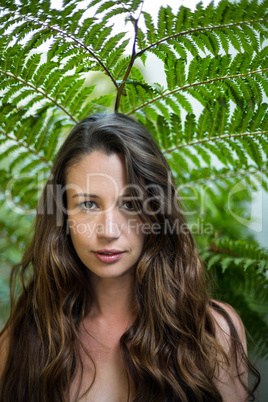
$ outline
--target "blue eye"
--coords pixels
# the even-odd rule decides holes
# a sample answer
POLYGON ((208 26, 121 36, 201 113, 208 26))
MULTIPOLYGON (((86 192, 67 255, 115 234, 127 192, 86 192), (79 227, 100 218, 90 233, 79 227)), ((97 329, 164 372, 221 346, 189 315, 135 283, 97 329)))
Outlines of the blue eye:
POLYGON ((82 209, 87 210, 91 210, 95 208, 96 206, 95 202, 91 201, 85 201, 79 204, 79 207, 80 205, 82 209))

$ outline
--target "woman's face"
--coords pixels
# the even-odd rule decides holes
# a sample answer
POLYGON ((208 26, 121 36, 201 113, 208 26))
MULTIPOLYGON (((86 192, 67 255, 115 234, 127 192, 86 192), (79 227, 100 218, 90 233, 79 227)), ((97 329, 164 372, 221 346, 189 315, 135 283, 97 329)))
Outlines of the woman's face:
POLYGON ((116 153, 108 155, 100 151, 94 151, 90 154, 85 156, 76 164, 70 167, 67 173, 66 182, 68 220, 72 242, 78 256, 85 266, 95 275, 102 278, 116 278, 129 273, 133 274, 137 262, 141 254, 144 242, 144 235, 142 231, 142 223, 132 205, 130 193, 127 186, 125 165, 122 157, 116 153))

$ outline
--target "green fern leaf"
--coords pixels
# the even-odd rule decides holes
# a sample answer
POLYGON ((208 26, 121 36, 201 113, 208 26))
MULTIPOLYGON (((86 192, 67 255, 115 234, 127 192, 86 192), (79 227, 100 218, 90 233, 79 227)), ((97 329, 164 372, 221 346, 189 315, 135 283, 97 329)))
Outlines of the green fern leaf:
POLYGON ((159 115, 157 120, 157 124, 158 132, 161 133, 161 143, 163 148, 165 149, 171 146, 171 141, 170 128, 168 122, 163 116, 159 115))
MULTIPOLYGON (((73 96, 72 95, 73 98, 71 102, 70 100, 68 107, 72 115, 75 115, 80 112, 77 112, 77 109, 80 109, 85 103, 89 102, 89 97, 90 95, 93 91, 95 87, 96 86, 92 86, 88 87, 85 87, 78 92, 77 93, 75 97, 73 96)), ((67 94, 68 97, 70 97, 70 94, 67 94)))
POLYGON ((105 17, 103 17, 103 21, 106 22, 110 20, 110 19, 116 15, 123 14, 127 13, 126 12, 126 9, 122 7, 123 8, 117 8, 113 10, 112 10, 105 15, 105 17))
POLYGON ((173 113, 171 113, 170 120, 171 126, 172 144, 173 146, 177 147, 182 137, 182 121, 179 114, 173 113))
POLYGON ((207 56, 207 57, 201 59, 200 61, 199 76, 199 80, 202 81, 206 80, 208 78, 208 74, 209 66, 211 62, 211 56, 207 56))
POLYGON ((229 53, 229 45, 228 36, 227 38, 225 32, 221 31, 222 30, 217 30, 215 33, 217 34, 220 42, 220 44, 222 48, 226 55, 227 54, 229 53))
MULTIPOLYGON (((191 25, 193 29, 197 29, 198 27, 203 26, 204 12, 203 4, 201 2, 196 5, 195 11, 193 14, 193 18, 192 23, 191 25)), ((208 13, 209 13, 208 9, 207 12, 208 13)))
POLYGON ((189 100, 184 94, 177 92, 178 93, 174 93, 173 96, 187 113, 193 113, 193 109, 191 104, 189 100))
POLYGON ((112 28, 110 27, 104 27, 99 33, 97 37, 95 37, 94 42, 94 47, 95 51, 100 51, 100 50, 102 47, 104 42, 110 35, 112 31, 112 28))
POLYGON ((230 80, 225 80, 222 84, 222 86, 226 88, 228 94, 231 100, 236 104, 242 109, 244 108, 244 101, 242 96, 240 90, 234 82, 230 80))
POLYGON ((192 41, 192 40, 185 36, 179 36, 177 40, 180 44, 184 46, 186 50, 187 50, 191 53, 193 57, 195 57, 199 55, 199 52, 197 48, 193 42, 192 41))
MULTIPOLYGON (((29 162, 29 156, 31 156, 29 152, 27 151, 22 151, 24 152, 20 152, 16 157, 10 164, 9 166, 9 170, 12 171, 19 163, 20 165, 22 161, 28 160, 29 162)), ((40 166, 40 162, 38 159, 37 162, 40 166)))
POLYGON ((201 26, 206 27, 207 27, 214 23, 215 14, 214 5, 211 1, 206 8, 205 13, 203 13, 203 16, 201 26))
POLYGON ((83 9, 75 12, 71 17, 71 25, 70 22, 70 18, 69 16, 66 20, 68 29, 68 32, 72 32, 74 34, 78 34, 79 31, 80 33, 80 28, 81 22, 83 19, 84 14, 84 10, 83 9))
MULTIPOLYGON (((128 40, 124 40, 121 45, 117 46, 118 47, 114 49, 116 50, 111 51, 109 55, 107 56, 106 65, 108 69, 112 68, 113 66, 118 65, 118 59, 119 61, 122 57, 127 45, 128 45, 128 40)), ((114 72, 113 70, 113 75, 115 76, 114 72)))
POLYGON ((267 113, 268 109, 268 105, 267 103, 263 103, 263 104, 259 106, 257 110, 255 112, 252 118, 251 125, 250 123, 249 129, 252 133, 253 132, 258 128, 259 128, 264 131, 266 130, 268 126, 267 113))
POLYGON ((51 29, 44 29, 41 31, 39 31, 33 34, 30 40, 28 41, 26 47, 25 45, 25 50, 29 52, 32 52, 33 49, 37 49, 48 42, 55 37, 55 32, 50 30, 51 29))
POLYGON ((143 0, 132 0, 131 3, 131 9, 132 11, 136 11, 143 3, 143 0))
POLYGON ((176 81, 178 86, 179 85, 181 87, 185 85, 186 81, 186 76, 185 71, 186 63, 184 59, 178 58, 175 62, 174 68, 174 72, 176 76, 176 81))
POLYGON ((243 73, 248 70, 250 60, 249 55, 245 53, 238 53, 234 58, 229 68, 229 74, 232 75, 238 74, 242 72, 243 73))
MULTIPOLYGON (((173 30, 173 24, 175 17, 175 15, 173 15, 172 10, 170 6, 164 7, 163 18, 165 26, 165 35, 168 36, 169 36, 173 35, 174 31, 173 30)), ((160 14, 161 10, 160 8, 159 13, 160 14)))
POLYGON ((70 17, 74 17, 74 15, 73 11, 76 9, 77 5, 74 3, 72 3, 67 6, 66 6, 60 10, 61 19, 59 23, 60 23, 61 26, 64 26, 66 20, 70 18, 70 17))
MULTIPOLYGON (((210 99, 210 96, 208 96, 208 92, 206 88, 204 87, 197 87, 193 89, 188 87, 187 92, 190 96, 191 95, 192 98, 197 100, 203 107, 206 107, 207 105, 208 99, 210 99)), ((192 109, 192 106, 191 107, 192 109)))
POLYGON ((176 76, 174 73, 174 60, 169 59, 171 58, 166 58, 165 63, 165 71, 168 88, 168 89, 172 91, 176 86, 176 76))
POLYGON ((100 3, 104 0, 90 0, 92 1, 88 4, 87 8, 88 6, 88 9, 93 7, 99 3, 100 3))
POLYGON ((189 66, 187 80, 188 83, 191 84, 195 82, 196 78, 197 78, 199 73, 200 57, 195 57, 191 62, 189 66))
POLYGON ((159 9, 158 14, 158 37, 164 37, 166 33, 165 31, 166 27, 166 16, 165 9, 162 5, 159 9))
POLYGON ((74 108, 77 103, 77 101, 76 96, 77 98, 78 96, 80 105, 81 105, 87 100, 89 96, 93 91, 96 85, 88 87, 83 87, 85 80, 83 79, 77 79, 65 92, 65 94, 63 102, 62 101, 63 106, 68 106, 68 108, 72 114, 75 114, 75 110, 74 108))
POLYGON ((186 117, 185 123, 184 126, 184 140, 188 143, 193 139, 196 131, 196 119, 194 114, 192 113, 188 113, 186 117))
POLYGON ((238 37, 239 33, 238 35, 239 28, 233 27, 228 27, 228 31, 227 29, 224 29, 224 32, 229 39, 231 43, 235 50, 236 50, 239 52, 241 52, 241 45, 239 40, 238 37))
POLYGON ((206 54, 206 45, 203 37, 205 36, 199 33, 201 32, 194 32, 191 36, 191 38, 202 52, 205 54, 206 54))
POLYGON ((247 169, 249 165, 249 160, 247 156, 245 153, 243 146, 241 146, 241 143, 238 138, 237 140, 226 140, 228 143, 230 147, 235 153, 238 160, 236 162, 238 166, 238 168, 242 169, 242 167, 246 168, 247 169))
POLYGON ((95 13, 96 15, 108 10, 109 9, 115 6, 115 2, 113 1, 107 1, 105 2, 101 5, 100 5, 95 13))
POLYGON ((178 41, 173 39, 169 39, 169 44, 172 45, 173 45, 174 50, 176 51, 181 58, 181 59, 186 61, 187 59, 187 53, 186 48, 182 45, 184 44, 179 43, 178 41))
MULTIPOLYGON (((211 165, 211 153, 208 152, 205 146, 201 144, 202 145, 198 145, 194 148, 196 148, 196 151, 202 161, 207 165, 211 165)), ((209 177, 213 177, 212 175, 209 177)))
POLYGON ((189 27, 190 29, 191 21, 190 23, 192 13, 191 12, 189 8, 182 6, 181 6, 178 11, 178 13, 176 17, 175 26, 175 32, 179 32, 186 31, 189 27))
MULTIPOLYGON (((102 56, 105 60, 106 58, 108 53, 110 53, 113 49, 117 47, 119 42, 125 37, 125 33, 124 32, 115 35, 111 38, 107 40, 102 48, 102 56)), ((127 43, 126 40, 125 43, 127 43)))
POLYGON ((228 126, 227 130, 229 134, 232 134, 237 132, 241 132, 241 131, 240 127, 243 126, 244 116, 245 118, 246 112, 247 111, 240 109, 242 108, 237 107, 234 112, 231 118, 231 120, 228 126))
POLYGON ((209 131, 210 119, 210 115, 209 111, 205 108, 201 114, 198 120, 197 126, 198 140, 202 139, 207 132, 209 131))
POLYGON ((255 138, 247 137, 246 137, 243 142, 244 148, 246 148, 248 153, 251 158, 256 164, 260 169, 262 167, 264 162, 263 159, 262 153, 258 143, 253 139, 255 138))
POLYGON ((181 110, 180 106, 177 101, 176 101, 172 98, 171 97, 167 97, 165 100, 166 105, 177 115, 180 115, 181 114, 181 110))
POLYGON ((184 148, 182 152, 185 158, 186 157, 187 158, 189 165, 190 170, 193 166, 197 168, 201 168, 201 158, 197 155, 191 150, 188 148, 184 148))
POLYGON ((79 120, 84 117, 86 117, 92 114, 97 113, 103 113, 107 112, 107 109, 109 109, 111 105, 114 100, 114 94, 110 94, 106 95, 100 96, 97 98, 95 98, 81 110, 80 115, 78 112, 78 116, 79 120))
MULTIPOLYGON (((151 14, 147 13, 148 12, 143 12, 144 19, 146 28, 147 28, 146 37, 149 44, 151 44, 157 41, 156 29, 152 18, 151 14)), ((142 46, 142 47, 139 48, 145 47, 144 42, 142 46)))
POLYGON ((17 144, 15 144, 11 146, 0 154, 0 161, 5 159, 6 158, 12 153, 13 153, 18 150, 20 146, 17 144))
POLYGON ((221 144, 206 143, 206 147, 211 153, 212 154, 216 156, 217 158, 223 165, 228 166, 233 166, 234 164, 234 160, 233 155, 229 147, 227 142, 225 143, 221 141, 221 144))
POLYGON ((27 81, 32 79, 33 75, 34 75, 36 70, 40 63, 41 59, 41 54, 35 54, 31 56, 30 57, 27 61, 25 66, 22 71, 21 75, 23 79, 27 81))
POLYGON ((202 39, 206 45, 206 48, 215 56, 219 55, 220 47, 217 36, 212 32, 208 31, 204 31, 203 36, 202 34, 202 39))
POLYGON ((238 39, 239 37, 239 42, 240 42, 245 52, 247 52, 250 56, 253 53, 254 49, 251 45, 252 44, 248 42, 247 37, 242 29, 236 29, 236 35, 238 39))
POLYGON ((267 68, 268 66, 268 47, 264 47, 266 48, 261 49, 259 53, 258 52, 252 60, 250 67, 251 70, 254 71, 258 69, 259 67, 263 65, 262 63, 264 62, 264 67, 267 68))
POLYGON ((263 101, 262 87, 261 86, 258 81, 259 80, 255 80, 253 77, 247 76, 249 77, 245 77, 243 81, 243 85, 248 85, 249 89, 250 88, 252 96, 253 101, 254 99, 254 104, 260 105, 263 101))
MULTIPOLYGON (((97 38, 102 31, 105 26, 105 24, 102 20, 102 22, 94 22, 96 23, 92 24, 91 29, 87 31, 86 35, 84 35, 83 40, 83 44, 86 46, 92 46, 93 43, 95 43, 95 39, 97 38)), ((95 49, 95 46, 94 47, 95 49)))
POLYGON ((140 51, 141 51, 147 47, 147 43, 145 38, 146 38, 145 34, 140 30, 138 30, 137 34, 137 38, 136 40, 138 49, 140 49, 140 51))
POLYGON ((215 16, 215 20, 214 20, 216 25, 220 25, 219 24, 223 25, 227 24, 232 21, 234 10, 232 10, 232 6, 228 0, 224 0, 224 1, 219 2, 218 7, 217 5, 215 16))
POLYGON ((80 27, 78 28, 77 35, 78 38, 84 38, 85 35, 93 25, 97 22, 97 18, 93 17, 87 17, 89 18, 84 18, 82 22, 80 23, 80 27))
MULTIPOLYGON (((251 27, 251 26, 245 24, 245 25, 242 26, 243 31, 245 38, 248 38, 250 42, 250 45, 254 52, 259 52, 259 44, 256 33, 251 27)), ((250 53, 252 53, 251 50, 250 53)))
POLYGON ((218 60, 219 60, 218 58, 214 58, 209 61, 209 62, 207 70, 207 78, 209 79, 213 79, 217 77, 218 77, 218 68, 219 64, 218 60))
POLYGON ((131 56, 128 56, 118 61, 118 62, 114 68, 113 70, 113 74, 116 80, 124 79, 123 78, 123 77, 125 73, 127 66, 128 66, 131 59, 131 56))

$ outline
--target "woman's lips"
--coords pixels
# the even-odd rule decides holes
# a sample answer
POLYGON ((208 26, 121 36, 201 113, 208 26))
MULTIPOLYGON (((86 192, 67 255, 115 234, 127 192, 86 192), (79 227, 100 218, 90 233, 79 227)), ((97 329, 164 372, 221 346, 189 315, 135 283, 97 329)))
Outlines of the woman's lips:
POLYGON ((102 262, 107 263, 112 263, 118 261, 121 257, 123 255, 124 251, 117 250, 111 249, 113 250, 109 250, 105 249, 106 250, 100 250, 94 251, 94 253, 98 259, 102 262))

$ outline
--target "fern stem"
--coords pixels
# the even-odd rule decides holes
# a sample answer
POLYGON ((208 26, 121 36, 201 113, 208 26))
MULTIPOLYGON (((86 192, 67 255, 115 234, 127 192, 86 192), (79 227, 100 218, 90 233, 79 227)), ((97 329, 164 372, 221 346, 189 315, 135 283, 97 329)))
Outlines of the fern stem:
POLYGON ((39 89, 34 85, 29 82, 22 79, 17 76, 2 70, 0 70, 0 74, 10 77, 16 80, 21 82, 25 85, 30 87, 31 88, 36 92, 41 94, 50 101, 56 106, 58 107, 67 115, 76 123, 79 121, 71 114, 60 104, 54 99, 50 97, 47 93, 39 89))
POLYGON ((210 244, 209 251, 215 252, 217 253, 231 255, 235 257, 240 257, 240 254, 234 252, 229 249, 225 249, 217 247, 214 243, 210 244))
POLYGON ((235 79, 247 76, 261 73, 266 72, 268 71, 268 68, 267 68, 259 70, 253 71, 247 73, 239 74, 228 76, 215 78, 208 80, 187 85, 184 86, 165 93, 144 103, 136 108, 134 108, 126 114, 129 115, 139 110, 142 109, 148 105, 158 101, 167 97, 177 92, 186 90, 200 85, 207 84, 214 82, 232 79, 235 79))
POLYGON ((195 185, 201 184, 205 182, 212 181, 216 181, 220 179, 225 179, 239 177, 247 175, 252 175, 258 173, 267 172, 268 174, 268 168, 261 168, 263 169, 247 170, 240 170, 236 172, 232 173, 215 175, 214 176, 210 176, 195 180, 189 181, 187 181, 187 183, 180 185, 178 188, 179 191, 183 188, 191 187, 195 185))
POLYGON ((135 21, 134 27, 135 33, 132 50, 132 55, 127 69, 122 81, 120 85, 117 89, 117 93, 115 105, 115 112, 118 112, 119 108, 120 100, 122 94, 127 80, 131 71, 131 70, 136 58, 136 45, 138 29, 138 26, 139 16, 135 21))
POLYGON ((258 132, 243 133, 235 134, 229 134, 207 138, 195 141, 189 142, 187 144, 183 144, 166 149, 163 150, 163 153, 170 153, 177 149, 179 149, 190 146, 193 146, 211 141, 215 141, 220 140, 232 138, 242 137, 251 136, 256 136, 264 134, 264 135, 268 135, 268 131, 262 131, 258 132))
POLYGON ((39 160, 45 163, 46 166, 50 169, 52 166, 52 162, 51 162, 45 158, 40 155, 39 152, 32 148, 26 143, 23 143, 25 142, 18 140, 15 136, 14 138, 8 134, 4 131, 0 131, 7 139, 17 142, 17 144, 25 148, 31 153, 38 157, 39 160))
POLYGON ((246 21, 235 23, 228 24, 209 27, 196 28, 196 29, 186 31, 175 34, 161 39, 151 44, 137 53, 137 57, 141 56, 144 52, 154 47, 171 39, 173 39, 182 36, 195 33, 196 32, 217 30, 218 29, 223 29, 238 26, 240 26, 252 24, 263 22, 267 22, 268 20, 268 19, 264 18, 265 19, 254 20, 250 21, 246 21))
POLYGON ((23 18, 26 19, 35 23, 41 26, 41 27, 45 27, 60 34, 62 36, 66 37, 70 39, 77 44, 82 48, 84 49, 98 62, 105 72, 109 77, 117 89, 118 85, 116 81, 102 61, 92 50, 81 41, 79 40, 75 37, 65 31, 64 31, 59 28, 52 26, 45 22, 41 22, 37 19, 27 16, 23 18))

